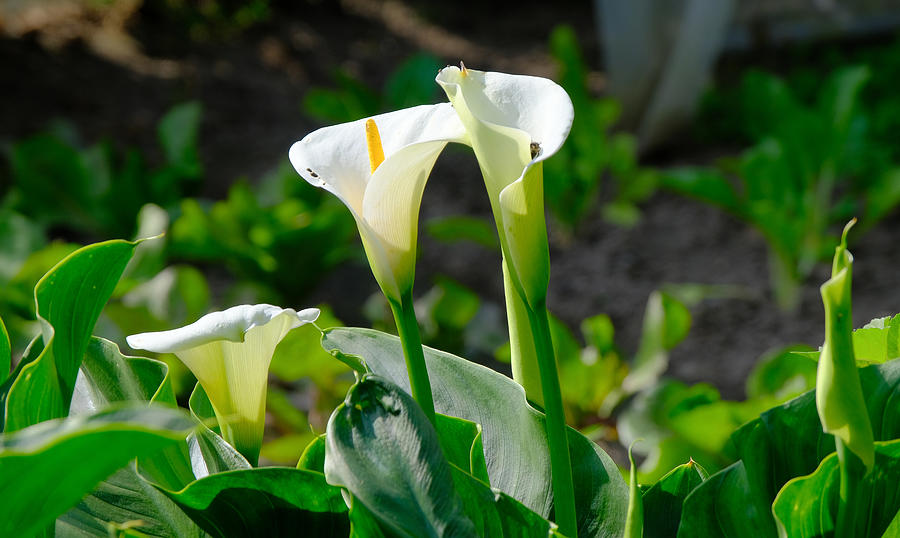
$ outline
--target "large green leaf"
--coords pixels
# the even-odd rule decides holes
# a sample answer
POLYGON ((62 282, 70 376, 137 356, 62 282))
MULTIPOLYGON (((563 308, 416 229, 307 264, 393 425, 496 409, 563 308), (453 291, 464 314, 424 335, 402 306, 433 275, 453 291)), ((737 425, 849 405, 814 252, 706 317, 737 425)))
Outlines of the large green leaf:
MULTIPOLYGON (((146 534, 157 536, 201 536, 202 532, 175 504, 137 474, 133 462, 105 479, 76 505, 56 521, 57 536, 107 536, 109 526, 118 526, 142 522, 137 529, 146 534)), ((175 401, 165 363, 147 358, 123 356, 115 343, 92 336, 79 372, 70 409, 70 416, 85 414, 116 402, 153 401, 174 407, 175 401)), ((149 457, 142 458, 143 472, 173 487, 181 487, 193 480, 192 463, 186 443, 179 442, 149 457)), ((192 431, 188 438, 194 438, 198 435, 192 431)))
POLYGON ((263 468, 232 470, 208 476, 192 483, 182 490, 165 493, 210 535, 220 537, 290 536, 300 532, 304 535, 322 537, 346 537, 349 531, 347 508, 342 497, 340 488, 327 484, 323 474, 312 471, 288 468, 267 467, 263 468))
MULTIPOLYGON (((823 433, 816 408, 814 392, 808 392, 784 404, 766 411, 757 419, 746 424, 733 434, 729 446, 739 462, 714 475, 691 494, 685 502, 682 520, 683 536, 742 536, 745 531, 764 532, 763 536, 775 536, 774 519, 766 507, 771 505, 779 491, 791 479, 813 473, 821 461, 835 450, 833 437, 823 433), (687 513, 691 503, 698 509, 687 513)), ((861 385, 876 440, 885 441, 900 437, 900 361, 893 361, 859 369, 861 385)))
POLYGON ((711 476, 691 492, 685 499, 682 510, 682 514, 677 536, 681 538, 758 538, 775 536, 775 529, 770 512, 770 503, 760 491, 756 490, 748 479, 748 472, 743 463, 739 461, 711 476))
MULTIPOLYGON (((833 453, 823 460, 815 472, 810 475, 794 479, 787 483, 775 499, 772 509, 776 519, 780 537, 809 538, 827 536, 834 532, 840 493, 840 473, 837 454, 833 453)), ((900 511, 900 489, 897 485, 900 481, 900 440, 875 443, 875 471, 867 475, 864 487, 867 499, 852 499, 859 502, 857 536, 877 538, 883 534, 900 511)))
POLYGON ((440 536, 523 537, 544 538, 555 533, 555 527, 546 520, 509 496, 492 490, 486 483, 464 470, 475 458, 470 455, 480 447, 478 429, 471 423, 457 418, 438 415, 438 432, 433 428, 412 398, 397 386, 376 376, 368 375, 350 391, 345 402, 333 414, 328 427, 326 466, 329 482, 344 484, 352 495, 351 519, 355 536, 440 536))
POLYGON ((642 494, 644 517, 644 534, 649 537, 659 538, 676 537, 679 523, 681 519, 683 503, 687 496, 704 481, 707 476, 705 471, 697 462, 690 461, 675 468, 642 494))
MULTIPOLYGON (((833 437, 823 434, 812 391, 765 412, 757 419, 746 424, 733 434, 730 443, 733 455, 743 460, 751 480, 772 501, 787 480, 812 473, 826 455, 834 451, 833 437)), ((860 380, 876 441, 883 441, 900 438, 900 370, 900 361, 893 361, 880 365, 873 365, 859 370, 860 380)))
POLYGON ((346 488, 394 534, 411 537, 436 536, 473 536, 474 526, 463 510, 463 503, 453 484, 450 465, 443 456, 438 437, 421 410, 408 395, 394 385, 370 375, 352 387, 345 400, 333 413, 327 425, 325 471, 329 482, 346 488))
MULTIPOLYGON (((453 355, 426 347, 425 356, 437 412, 447 415, 462 418, 481 425, 483 445, 490 485, 510 495, 544 518, 551 514, 552 502, 549 456, 542 414, 527 403, 523 389, 512 380, 492 370, 453 355)), ((574 430, 569 429, 569 443, 575 483, 579 536, 622 536, 627 506, 627 487, 615 464, 602 449, 574 430)), ((323 336, 323 347, 357 369, 366 367, 408 391, 409 384, 399 338, 368 329, 339 328, 326 331, 323 336)))
POLYGON ((194 426, 194 421, 185 414, 173 409, 141 406, 109 409, 98 414, 53 420, 0 436, 0 521, 0 536, 29 536, 52 525, 54 519, 76 503, 89 492, 104 478, 136 457, 149 455, 180 442, 194 426))
POLYGON ((3 398, 4 431, 14 431, 48 419, 67 416, 78 371, 96 321, 132 255, 135 243, 119 240, 114 240, 81 248, 64 259, 42 278, 35 288, 37 314, 42 326, 43 349, 39 356, 24 365, 3 398))

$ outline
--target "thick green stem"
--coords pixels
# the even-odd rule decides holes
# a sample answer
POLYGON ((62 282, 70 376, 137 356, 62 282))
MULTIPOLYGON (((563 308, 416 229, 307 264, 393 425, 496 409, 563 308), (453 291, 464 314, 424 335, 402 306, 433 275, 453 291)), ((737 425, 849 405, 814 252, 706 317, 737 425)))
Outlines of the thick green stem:
POLYGON ((541 304, 534 308, 528 308, 528 316, 537 353, 546 418, 546 425, 551 462, 552 484, 556 522, 562 535, 575 538, 577 534, 577 523, 573 479, 568 444, 566 423, 556 362, 553 349, 546 306, 541 304))
POLYGON ((835 438, 837 455, 839 463, 840 475, 839 502, 834 538, 852 538, 858 535, 857 531, 859 524, 858 517, 866 517, 858 508, 868 506, 868 497, 865 490, 865 483, 866 467, 862 460, 853 453, 840 438, 835 438))
POLYGON ((413 397, 425 413, 427 418, 432 424, 436 424, 433 396, 426 366, 419 329, 414 310, 411 290, 403 294, 399 304, 392 300, 389 301, 397 327, 403 350, 409 377, 411 392, 413 397))

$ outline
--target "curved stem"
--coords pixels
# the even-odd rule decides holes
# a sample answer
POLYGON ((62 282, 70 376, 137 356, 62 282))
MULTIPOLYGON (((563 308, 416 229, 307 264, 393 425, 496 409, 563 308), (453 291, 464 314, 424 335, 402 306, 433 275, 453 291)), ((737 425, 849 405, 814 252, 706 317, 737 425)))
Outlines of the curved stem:
POLYGON ((546 425, 551 462, 551 474, 556 522, 562 535, 577 538, 577 520, 575 506, 574 488, 568 444, 566 423, 556 362, 551 337, 547 312, 545 304, 540 304, 536 308, 528 307, 528 316, 536 348, 546 415, 546 425))
POLYGON ((401 304, 389 299, 389 303, 396 323, 403 350, 409 378, 411 391, 413 397, 422 409, 430 422, 435 425, 435 413, 432 393, 424 356, 419 329, 414 310, 411 290, 401 295, 401 304))

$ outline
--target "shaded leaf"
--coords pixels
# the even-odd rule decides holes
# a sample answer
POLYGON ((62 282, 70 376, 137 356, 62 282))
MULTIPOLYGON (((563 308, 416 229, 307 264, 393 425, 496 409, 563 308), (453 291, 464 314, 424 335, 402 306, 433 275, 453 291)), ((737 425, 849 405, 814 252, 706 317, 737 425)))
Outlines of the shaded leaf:
POLYGON ((340 489, 326 483, 324 475, 316 472, 289 468, 267 467, 263 468, 232 470, 208 476, 191 483, 181 491, 165 493, 200 526, 212 536, 226 538, 237 537, 282 536, 294 535, 299 531, 308 536, 345 537, 349 531, 347 511, 340 489))
POLYGON ((195 425, 187 415, 172 409, 141 407, 110 408, 95 415, 53 420, 0 436, 0 498, 5 499, 0 508, 0 536, 28 536, 52 524, 53 520, 77 502, 107 476, 136 457, 148 455, 180 442, 195 425))

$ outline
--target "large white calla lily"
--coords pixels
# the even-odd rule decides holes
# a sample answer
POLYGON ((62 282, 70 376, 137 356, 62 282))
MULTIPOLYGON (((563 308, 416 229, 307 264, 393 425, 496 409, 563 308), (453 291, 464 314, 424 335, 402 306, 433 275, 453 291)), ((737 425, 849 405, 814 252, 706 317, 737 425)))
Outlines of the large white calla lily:
POLYGON ((348 208, 356 221, 374 276, 387 297, 399 303, 402 295, 410 290, 413 282, 419 209, 425 184, 437 158, 448 142, 464 142, 466 133, 450 104, 425 105, 388 113, 352 122, 322 128, 309 134, 290 148, 290 160, 301 176, 312 185, 323 188, 337 196, 348 208))
POLYGON ((207 314, 190 325, 167 331, 136 334, 127 337, 127 344, 133 348, 159 353, 174 353, 194 374, 208 396, 220 425, 223 437, 252 462, 257 462, 263 435, 268 374, 268 369, 276 346, 291 329, 316 321, 320 310, 313 308, 297 311, 265 304, 236 306, 223 311, 207 314))
POLYGON ((513 378, 524 386, 529 398, 543 405, 543 397, 536 354, 527 313, 529 308, 543 309, 549 281, 549 252, 544 212, 543 189, 543 161, 557 152, 567 138, 574 116, 573 104, 565 91, 551 80, 537 77, 490 72, 448 66, 440 71, 436 80, 446 93, 464 125, 483 174, 503 250, 504 280, 511 345, 513 378))
POLYGON ((483 174, 509 269, 530 304, 545 300, 549 275, 549 257, 544 213, 542 161, 556 153, 567 138, 574 116, 573 106, 567 93, 551 80, 537 77, 480 71, 450 66, 441 70, 436 80, 446 93, 466 129, 483 174))
POLYGON ((412 300, 419 211, 425 184, 438 156, 449 142, 466 142, 466 131, 450 104, 423 105, 317 130, 293 145, 290 150, 290 161, 306 182, 330 191, 346 205, 355 219, 373 274, 391 306, 403 346, 413 396, 431 421, 435 421, 433 400, 412 300))

